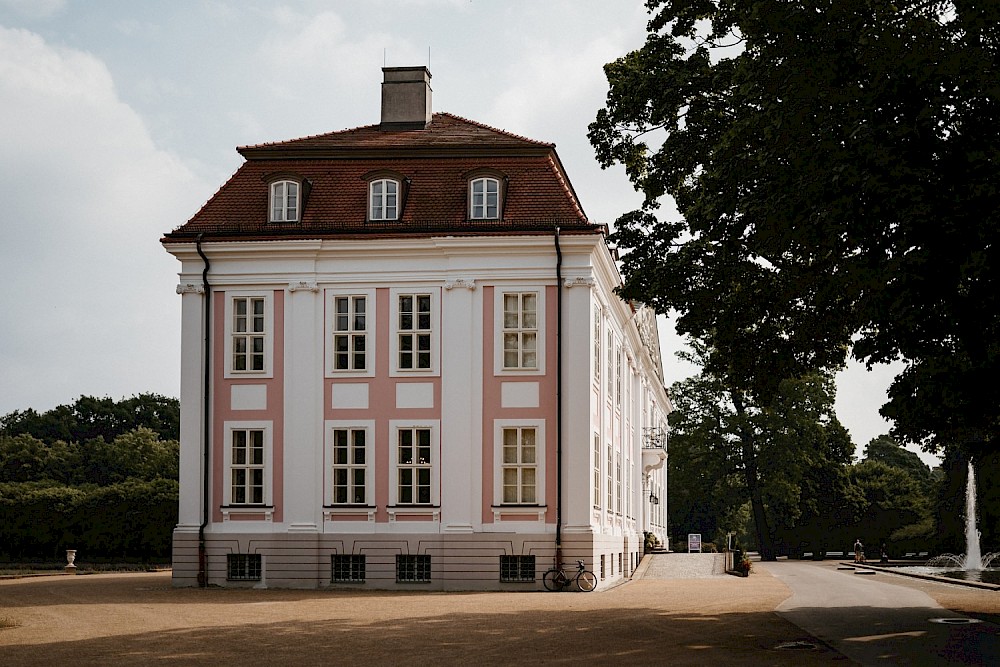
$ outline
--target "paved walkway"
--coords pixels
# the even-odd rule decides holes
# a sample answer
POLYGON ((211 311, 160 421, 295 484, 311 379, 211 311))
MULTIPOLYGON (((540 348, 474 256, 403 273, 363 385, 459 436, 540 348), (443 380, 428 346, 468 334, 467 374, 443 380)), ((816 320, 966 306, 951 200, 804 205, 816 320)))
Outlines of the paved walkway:
POLYGON ((780 615, 861 665, 1000 665, 1000 626, 968 617, 945 609, 924 591, 903 585, 899 576, 875 574, 870 570, 841 569, 806 562, 781 561, 774 563, 758 564, 789 587, 793 594, 775 609, 780 615))
POLYGON ((725 576, 725 554, 703 553, 665 553, 649 555, 650 562, 643 576, 644 579, 695 579, 725 576))

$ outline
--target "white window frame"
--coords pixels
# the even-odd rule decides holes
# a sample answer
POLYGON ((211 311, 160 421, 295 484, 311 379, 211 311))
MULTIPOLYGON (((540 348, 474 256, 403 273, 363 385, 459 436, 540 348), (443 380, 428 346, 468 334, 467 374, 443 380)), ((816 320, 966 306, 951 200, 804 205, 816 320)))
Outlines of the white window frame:
POLYGON ((225 292, 225 352, 226 358, 224 376, 228 378, 242 378, 246 377, 263 378, 273 377, 273 369, 274 313, 273 302, 274 298, 273 291, 251 290, 235 290, 225 292), (236 301, 245 299, 263 299, 264 304, 263 327, 263 370, 236 370, 234 366, 235 338, 245 336, 249 337, 256 332, 240 332, 235 330, 236 310, 236 301))
POLYGON ((499 178, 492 176, 481 176, 470 179, 469 184, 469 218, 475 220, 499 220, 501 216, 502 202, 501 182, 499 178), (492 184, 493 192, 489 191, 492 184), (477 187, 482 190, 477 193, 477 187), (490 216, 491 210, 494 214, 490 216))
MULTIPOLYGON (((326 307, 325 345, 326 357, 326 377, 373 377, 376 363, 376 334, 377 329, 376 308, 376 291, 372 289, 355 289, 346 288, 327 291, 325 299, 326 307), (348 352, 352 367, 347 369, 336 369, 336 354, 335 339, 336 335, 365 336, 365 368, 360 370, 353 367, 353 352, 348 352), (357 333, 357 330, 349 329, 344 332, 337 330, 337 299, 348 298, 353 310, 354 300, 359 297, 365 298, 365 329, 363 334, 357 333)), ((348 316, 353 320, 353 312, 348 316)))
POLYGON ((435 376, 440 374, 440 288, 434 287, 416 287, 412 288, 394 288, 390 290, 390 316, 392 324, 392 333, 390 337, 391 375, 396 377, 403 376, 435 376), (400 328, 400 297, 408 295, 413 296, 430 296, 430 330, 417 329, 405 330, 400 328), (403 335, 426 334, 430 335, 430 368, 401 368, 400 363, 400 342, 403 335))
POLYGON ((273 422, 268 420, 255 420, 251 421, 226 421, 223 426, 224 430, 223 461, 224 466, 223 485, 223 506, 224 520, 230 514, 242 513, 253 514, 264 513, 269 521, 273 511, 273 475, 274 471, 273 456, 273 422), (263 431, 263 502, 257 504, 243 503, 236 505, 233 501, 232 471, 234 470, 233 455, 233 433, 237 431, 258 431, 263 431))
POLYGON ((440 506, 440 471, 441 467, 440 424, 439 420, 390 420, 389 425, 390 448, 389 483, 389 504, 394 507, 399 506, 410 508, 436 508, 440 506), (399 462, 399 434, 401 430, 426 429, 430 431, 430 451, 431 459, 428 466, 430 470, 430 502, 420 503, 413 502, 401 504, 399 498, 399 471, 404 468, 419 468, 419 465, 410 466, 399 462))
MULTIPOLYGON (((494 437, 493 476, 494 480, 493 501, 494 507, 511 508, 524 507, 543 508, 547 506, 546 499, 545 468, 546 452, 546 433, 544 420, 532 419, 504 419, 494 421, 494 437), (535 493, 536 502, 520 502, 516 503, 504 502, 503 485, 503 476, 504 462, 503 451, 504 447, 503 436, 505 429, 525 429, 528 428, 535 429, 535 474, 536 478, 535 493)), ((544 517, 541 512, 539 516, 544 517)))
POLYGON ((602 369, 602 338, 601 334, 602 328, 602 310, 600 305, 595 305, 594 310, 593 350, 593 369, 594 367, 593 380, 594 384, 600 389, 601 385, 602 369))
POLYGON ((375 424, 374 420, 328 420, 324 422, 325 436, 324 495, 324 503, 327 509, 346 508, 375 507, 374 488, 375 424), (365 499, 364 503, 356 503, 349 498, 347 502, 337 502, 335 493, 334 470, 341 467, 352 468, 364 467, 365 499), (335 432, 339 430, 358 431, 364 432, 365 444, 365 462, 362 467, 352 463, 343 466, 336 463, 335 450, 335 432))
POLYGON ((268 221, 273 222, 298 222, 301 218, 302 187, 299 181, 291 179, 283 179, 274 181, 269 184, 269 204, 268 221))
POLYGON ((401 189, 399 180, 388 178, 381 178, 369 181, 369 220, 376 221, 391 221, 399 219, 400 193, 401 189), (390 184, 393 192, 390 192, 390 184), (377 188, 381 192, 376 192, 377 188))
POLYGON ((496 375, 545 375, 546 323, 546 307, 545 300, 546 288, 542 286, 511 285, 494 288, 494 315, 495 343, 494 358, 496 375), (535 351, 536 367, 508 367, 504 366, 505 356, 505 334, 511 332, 527 332, 525 328, 505 329, 504 312, 505 295, 535 294, 536 302, 535 351))
POLYGON ((593 446, 592 450, 593 464, 593 507, 598 510, 601 506, 602 472, 602 465, 603 449, 601 443, 601 438, 599 432, 593 432, 593 446))

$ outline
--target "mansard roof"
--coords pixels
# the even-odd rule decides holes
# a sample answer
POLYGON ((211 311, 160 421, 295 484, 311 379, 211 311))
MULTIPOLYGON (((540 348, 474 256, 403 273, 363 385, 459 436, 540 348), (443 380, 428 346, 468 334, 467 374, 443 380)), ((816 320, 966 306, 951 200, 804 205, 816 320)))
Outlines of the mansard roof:
POLYGON ((529 233, 550 231, 557 227, 568 233, 603 233, 604 226, 589 223, 552 144, 536 141, 446 113, 435 113, 426 129, 388 130, 373 125, 286 141, 239 147, 238 151, 246 160, 225 185, 185 224, 164 236, 164 243, 189 241, 201 234, 213 239, 254 240, 281 238, 307 238, 463 234, 529 233), (470 220, 468 214, 468 180, 481 169, 504 179, 502 215, 499 220, 470 220), (403 181, 400 220, 367 221, 369 177, 375 173, 397 173, 403 181), (290 223, 268 222, 268 182, 279 175, 303 182, 303 202, 301 220, 290 223))

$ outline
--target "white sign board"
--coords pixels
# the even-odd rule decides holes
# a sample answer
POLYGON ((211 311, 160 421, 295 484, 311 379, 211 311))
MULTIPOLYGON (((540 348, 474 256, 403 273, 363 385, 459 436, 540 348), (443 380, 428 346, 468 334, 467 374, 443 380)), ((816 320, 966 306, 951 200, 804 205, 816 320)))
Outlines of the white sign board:
POLYGON ((700 553, 701 549, 702 541, 701 534, 688 534, 688 553, 700 553))

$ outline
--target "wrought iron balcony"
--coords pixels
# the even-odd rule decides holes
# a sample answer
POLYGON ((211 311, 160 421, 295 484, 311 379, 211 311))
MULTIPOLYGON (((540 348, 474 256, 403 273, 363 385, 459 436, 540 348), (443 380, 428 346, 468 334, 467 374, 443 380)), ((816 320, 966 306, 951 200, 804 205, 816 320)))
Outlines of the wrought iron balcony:
POLYGON ((642 448, 646 450, 660 449, 666 452, 668 445, 668 436, 666 431, 660 427, 643 427, 642 448))

